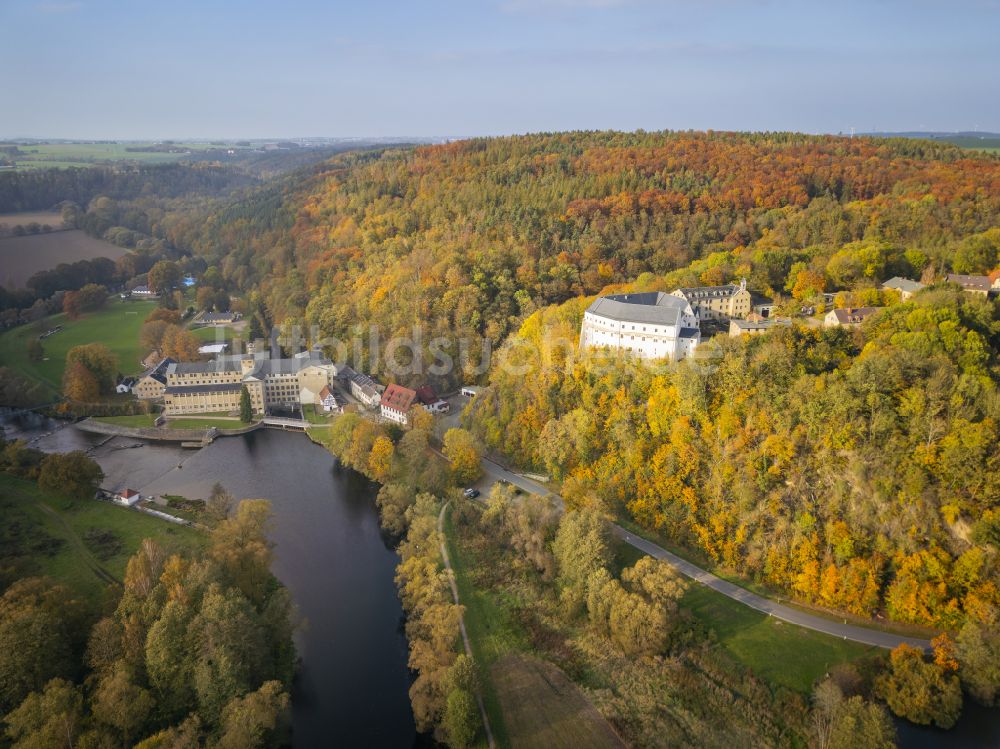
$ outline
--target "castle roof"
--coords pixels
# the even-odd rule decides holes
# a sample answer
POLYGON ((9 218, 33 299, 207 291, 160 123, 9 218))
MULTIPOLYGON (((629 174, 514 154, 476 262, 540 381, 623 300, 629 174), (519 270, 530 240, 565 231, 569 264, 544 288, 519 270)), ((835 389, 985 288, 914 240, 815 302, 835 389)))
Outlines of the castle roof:
POLYGON ((684 314, 692 315, 687 300, 661 292, 643 292, 612 295, 599 297, 587 309, 588 313, 616 321, 679 326, 684 314))

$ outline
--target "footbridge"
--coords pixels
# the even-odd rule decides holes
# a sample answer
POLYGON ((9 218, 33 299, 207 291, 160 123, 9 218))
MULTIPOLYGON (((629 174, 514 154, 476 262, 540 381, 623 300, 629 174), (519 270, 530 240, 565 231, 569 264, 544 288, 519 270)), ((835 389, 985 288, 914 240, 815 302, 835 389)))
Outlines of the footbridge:
POLYGON ((263 425, 267 428, 295 431, 304 431, 310 426, 309 422, 303 419, 299 419, 283 417, 266 416, 262 420, 263 425))

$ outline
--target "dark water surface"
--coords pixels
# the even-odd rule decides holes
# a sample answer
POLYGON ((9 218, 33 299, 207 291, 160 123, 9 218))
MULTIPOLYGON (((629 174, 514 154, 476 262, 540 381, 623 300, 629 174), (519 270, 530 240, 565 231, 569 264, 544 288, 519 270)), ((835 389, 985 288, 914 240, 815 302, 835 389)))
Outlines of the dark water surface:
POLYGON ((965 696, 961 717, 954 727, 947 731, 929 726, 918 726, 901 719, 896 719, 898 746, 902 749, 1000 749, 1000 709, 983 707, 965 696))
MULTIPOLYGON (((104 484, 109 490, 129 486, 146 495, 177 494, 191 498, 205 498, 217 480, 238 498, 266 498, 272 502, 276 525, 271 538, 276 542, 275 574, 290 590, 305 623, 295 640, 303 662, 292 699, 295 747, 411 747, 424 742, 416 734, 408 696, 407 644, 402 629, 402 610, 393 579, 398 557, 381 535, 374 500, 376 488, 357 473, 341 469, 329 453, 298 432, 263 431, 236 438, 224 438, 201 450, 149 444, 134 449, 135 440, 91 435, 67 426, 37 440, 33 446, 52 451, 91 449, 107 475, 104 484)), ((51 424, 21 431, 8 430, 8 436, 37 437, 53 430, 51 424)))

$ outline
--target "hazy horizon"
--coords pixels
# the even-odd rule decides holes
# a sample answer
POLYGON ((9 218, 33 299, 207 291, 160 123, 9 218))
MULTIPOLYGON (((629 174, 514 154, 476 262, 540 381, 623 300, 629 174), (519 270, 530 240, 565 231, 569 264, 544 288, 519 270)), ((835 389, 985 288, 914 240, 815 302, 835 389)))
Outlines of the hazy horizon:
MULTIPOLYGON (((0 134, 0 142, 27 141, 81 143, 115 142, 120 143, 205 143, 216 142, 231 144, 240 141, 255 143, 327 141, 331 142, 352 141, 385 143, 428 142, 448 142, 456 140, 542 134, 549 131, 524 131, 519 133, 470 133, 466 134, 394 135, 375 136, 357 135, 310 135, 230 136, 222 135, 176 137, 167 136, 157 137, 103 137, 39 136, 28 134, 0 134)), ((798 132, 809 135, 851 135, 858 137, 938 135, 945 136, 978 136, 991 139, 1000 138, 1000 132, 986 131, 922 131, 911 129, 890 131, 846 133, 842 131, 802 131, 724 130, 720 128, 663 128, 662 131, 721 132, 765 133, 772 132, 798 132)), ((654 131, 650 129, 636 128, 631 130, 608 129, 617 132, 654 131)), ((582 130, 577 128, 557 132, 570 132, 582 130)))
POLYGON ((445 0, 420 5, 381 0, 360 4, 295 0, 278 8, 259 2, 204 4, 181 0, 169 6, 102 0, 9 0, 0 7, 0 24, 9 32, 0 53, 0 64, 17 74, 8 77, 7 110, 0 124, 4 136, 88 140, 449 137, 571 130, 714 130, 827 132, 1000 130, 1000 48, 992 39, 1000 20, 998 0, 963 0, 950 4, 888 0, 807 7, 784 0, 713 0, 693 6, 672 0, 497 0, 479 5, 445 0))

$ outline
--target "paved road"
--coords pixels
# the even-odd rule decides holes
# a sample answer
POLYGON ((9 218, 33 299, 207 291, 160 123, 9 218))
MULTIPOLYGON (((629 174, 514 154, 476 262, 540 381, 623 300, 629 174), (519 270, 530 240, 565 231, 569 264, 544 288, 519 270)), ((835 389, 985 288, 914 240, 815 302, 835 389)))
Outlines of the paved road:
MULTIPOLYGON (((725 580, 640 537, 618 525, 612 524, 612 533, 633 547, 655 558, 666 560, 686 576, 734 600, 775 618, 835 637, 877 647, 892 649, 903 643, 924 649, 930 648, 930 640, 904 636, 837 621, 809 613, 771 600, 725 580)), ((484 458, 481 463, 486 476, 479 485, 483 495, 487 494, 489 486, 499 480, 504 480, 529 492, 553 498, 561 511, 564 507, 562 499, 542 485, 508 470, 491 460, 484 458)))

